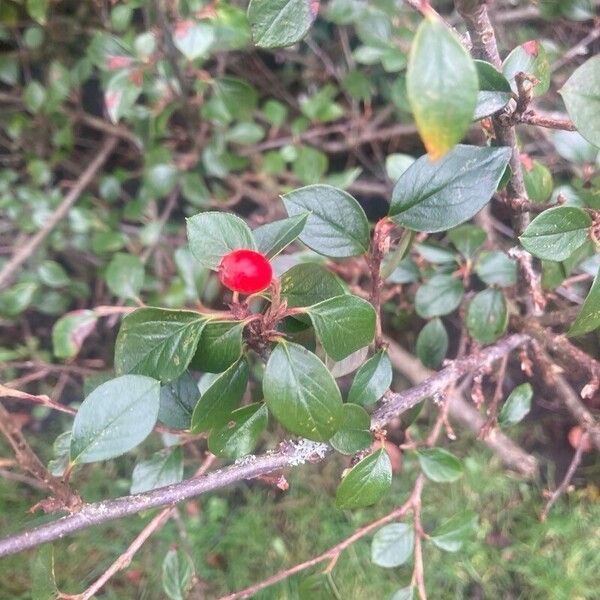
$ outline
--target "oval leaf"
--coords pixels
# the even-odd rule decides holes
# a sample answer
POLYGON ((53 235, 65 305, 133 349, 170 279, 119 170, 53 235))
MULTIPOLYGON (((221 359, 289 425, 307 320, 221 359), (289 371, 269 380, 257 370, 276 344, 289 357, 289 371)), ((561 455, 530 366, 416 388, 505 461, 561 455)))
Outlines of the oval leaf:
POLYGON ((339 279, 330 271, 321 265, 313 263, 303 263, 295 266, 284 273, 281 278, 281 295, 286 299, 288 307, 307 307, 328 299, 345 293, 345 288, 339 279))
POLYGON ((481 344, 488 344, 494 342, 503 334, 506 329, 508 321, 508 310, 504 294, 499 289, 487 289, 476 294, 469 305, 466 320, 466 325, 470 335, 481 344))
POLYGON ((436 274, 429 281, 419 287, 415 297, 415 308, 418 315, 424 318, 429 318, 446 315, 454 311, 459 306, 464 294, 464 289, 461 281, 451 275, 443 274, 436 274))
POLYGON ((150 434, 157 420, 160 398, 160 384, 156 379, 138 375, 126 375, 108 381, 99 386, 86 397, 76 415, 74 421, 71 441, 70 456, 72 463, 86 463, 110 459, 122 455, 138 445, 150 434))
POLYGON ((116 253, 113 257, 107 268, 106 275, 106 282, 111 291, 117 296, 123 298, 133 298, 137 296, 144 282, 144 266, 141 260, 137 256, 120 253, 116 253))
POLYGON ((376 403, 390 387, 392 380, 392 366, 386 351, 381 350, 364 363, 355 376, 348 395, 348 402, 365 406, 369 406, 376 403))
POLYGON ((600 327, 600 271, 599 271, 575 321, 567 333, 571 336, 579 336, 590 332, 600 327))
POLYGON ((277 255, 300 235, 306 223, 309 213, 305 212, 286 219, 271 222, 261 226, 252 231, 255 238, 258 250, 270 258, 277 255))
POLYGON ((527 74, 532 75, 540 81, 533 89, 533 96, 539 96, 544 94, 548 91, 550 82, 550 66, 546 51, 540 42, 536 40, 529 40, 512 50, 503 62, 503 74, 509 82, 514 92, 518 92, 515 77, 519 72, 523 72, 527 74))
POLYGON ((424 366, 434 369, 440 365, 446 356, 449 342, 446 330, 442 322, 439 318, 435 318, 425 325, 418 335, 416 346, 416 353, 424 366))
POLYGON ((438 482, 453 482, 460 478, 463 474, 463 467, 461 461, 455 456, 449 452, 441 448, 418 449, 417 454, 421 468, 427 477, 433 481, 438 482))
POLYGON ((201 334, 195 354, 190 364, 191 369, 205 372, 218 373, 222 372, 232 365, 240 356, 242 352, 242 336, 245 323, 238 321, 215 321, 208 321, 201 334))
POLYGON ((53 326, 52 334, 53 350, 56 357, 61 358, 72 358, 77 355, 85 339, 95 329, 97 318, 93 311, 89 310, 77 310, 69 313, 60 318, 53 326))
POLYGON ((183 478, 183 453, 181 447, 163 450, 155 453, 148 459, 137 462, 132 473, 132 481, 130 493, 135 494, 166 486, 171 484, 180 482, 183 478))
POLYGON ((368 413, 360 406, 348 403, 343 405, 343 416, 340 428, 329 441, 334 449, 343 454, 352 455, 370 446, 372 442, 373 437, 370 431, 370 418, 368 413))
POLYGON ((200 397, 200 393, 197 383, 189 373, 185 372, 183 375, 161 387, 160 398, 160 405, 158 417, 159 421, 170 427, 181 429, 189 429, 191 424, 191 419, 193 411, 200 397))
POLYGON ((371 559, 373 563, 381 567, 388 568, 395 568, 405 563, 412 556, 414 545, 414 531, 412 526, 404 523, 393 523, 383 527, 377 531, 372 541, 371 548, 371 559))
POLYGON ((511 425, 520 422, 529 412, 531 408, 531 402, 533 395, 533 387, 528 383, 524 383, 514 388, 507 399, 502 408, 499 415, 498 420, 501 425, 511 425))
POLYGON ((461 549, 463 544, 473 533, 477 525, 477 514, 470 512, 455 515, 450 519, 436 529, 431 535, 429 539, 439 548, 448 552, 456 552, 461 549))
POLYGON ((285 342, 280 342, 273 351, 268 361, 263 378, 263 392, 269 409, 281 424, 292 432, 317 441, 326 441, 338 430, 343 416, 341 395, 333 377, 319 358, 298 344, 285 342))

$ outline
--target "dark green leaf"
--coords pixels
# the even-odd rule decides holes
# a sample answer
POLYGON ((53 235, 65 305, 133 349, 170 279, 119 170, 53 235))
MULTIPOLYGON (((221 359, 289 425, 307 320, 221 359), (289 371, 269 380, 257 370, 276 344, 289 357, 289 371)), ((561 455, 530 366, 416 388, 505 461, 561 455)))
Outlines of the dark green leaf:
POLYGON ((53 600, 58 597, 58 590, 55 579, 53 546, 50 544, 46 544, 39 547, 34 556, 31 562, 30 572, 31 582, 31 600, 53 600))
POLYGON ((531 402, 533 395, 533 387, 528 383, 523 383, 513 389, 503 406, 499 414, 498 420, 501 425, 511 425, 520 422, 529 412, 531 408, 531 402))
POLYGON ((63 267, 59 263, 49 260, 45 260, 38 268, 38 274, 43 283, 54 288, 60 288, 69 284, 70 280, 69 276, 63 267))
POLYGON ((132 494, 140 493, 180 482, 183 478, 183 454, 181 446, 173 449, 166 449, 155 453, 148 459, 137 462, 132 473, 132 480, 130 492, 132 494))
POLYGON ((426 448, 417 451, 419 462, 422 470, 429 479, 436 482, 453 482, 460 478, 463 474, 463 466, 460 460, 454 455, 442 448, 426 448))
POLYGON ((515 77, 519 72, 523 72, 527 74, 532 75, 540 81, 533 89, 533 95, 538 96, 542 95, 548 91, 550 82, 550 66, 546 51, 540 42, 536 40, 529 40, 512 50, 503 63, 503 74, 509 82, 514 92, 517 92, 515 77))
POLYGON ((469 54, 453 32, 439 18, 426 18, 421 22, 412 44, 407 71, 407 94, 419 132, 431 160, 436 160, 442 157, 457 143, 461 140, 469 128, 472 120, 477 98, 478 86, 477 72, 469 54))
POLYGON ((165 593, 170 600, 186 600, 192 584, 192 580, 194 573, 194 565, 190 557, 185 553, 174 549, 170 549, 165 556, 162 567, 162 586, 165 593))
POLYGON ((59 435, 55 440, 52 447, 52 458, 48 463, 48 469, 53 476, 62 478, 69 465, 70 460, 70 448, 72 433, 70 430, 59 435))
POLYGON ((312 185, 292 191, 283 196, 283 202, 289 215, 293 216, 307 212, 311 213, 299 238, 302 242, 315 251, 329 257, 347 257, 361 255, 367 251, 369 243, 369 225, 363 210, 356 200, 348 193, 327 185, 312 185))
POLYGON ((462 548, 464 542, 474 533, 477 526, 477 515, 470 511, 466 513, 455 515, 436 529, 431 535, 429 539, 439 548, 448 552, 456 552, 462 548))
POLYGON ((477 95, 477 101, 472 120, 477 121, 496 113, 504 108, 512 98, 512 94, 508 92, 486 91, 480 91, 477 95))
POLYGON ((110 289, 115 295, 125 299, 137 297, 144 282, 144 266, 141 260, 136 256, 127 254, 117 253, 113 257, 106 271, 106 281, 110 289))
POLYGON ((493 65, 485 61, 479 60, 475 60, 474 62, 477 72, 480 92, 481 91, 511 92, 510 84, 503 74, 498 71, 493 65))
POLYGON ((101 384, 84 400, 74 419, 70 454, 72 463, 86 463, 104 460, 120 456, 138 445, 150 434, 157 420, 160 400, 160 383, 155 379, 139 375, 125 375, 101 384))
POLYGON ((483 282, 489 285, 497 285, 507 287, 514 285, 517 279, 517 268, 516 263, 507 256, 504 252, 498 251, 481 253, 475 269, 477 274, 483 282))
POLYGON ((524 164, 523 174, 524 182, 527 194, 530 200, 537 202, 546 202, 552 194, 553 188, 553 182, 552 175, 549 169, 537 160, 533 160, 530 165, 524 164))
POLYGON ((238 360, 242 352, 242 334, 246 323, 238 321, 211 321, 207 322, 201 334, 195 354, 190 364, 191 369, 205 372, 218 373, 222 372, 238 360))
POLYGON ((415 308, 418 315, 426 319, 451 313, 460 305, 464 294, 464 289, 460 280, 450 275, 444 274, 436 274, 427 282, 418 288, 415 298, 415 308))
POLYGON ((216 270, 223 256, 237 249, 256 249, 256 244, 251 231, 245 222, 235 215, 219 212, 204 212, 187 219, 187 233, 190 249, 194 257, 205 267, 216 270))
POLYGON ((273 48, 290 46, 303 39, 306 35, 318 13, 319 7, 319 0, 251 0, 248 7, 248 19, 251 25, 253 38, 256 45, 263 48, 273 48))
POLYGON ((597 329, 600 325, 600 270, 594 280, 591 288, 587 296, 575 321, 567 333, 571 336, 578 336, 583 335, 597 329))
POLYGON ((254 449, 260 436, 267 427, 268 419, 268 412, 265 405, 256 403, 237 409, 232 412, 228 423, 219 428, 212 431, 208 441, 209 450, 216 455, 232 459, 236 459, 251 453, 254 449))
POLYGON ((38 284, 34 282, 23 282, 15 284, 11 287, 0 292, 0 316, 11 318, 15 317, 27 309, 33 301, 35 293, 38 291, 38 284))
POLYGON ((426 156, 421 157, 400 177, 394 188, 389 213, 395 223, 418 231, 435 232, 449 229, 470 219, 489 201, 496 189, 511 155, 511 149, 506 147, 492 148, 458 145, 441 160, 433 162, 426 156))
POLYGON ((452 243, 463 256, 468 259, 472 258, 487 239, 486 232, 479 227, 470 224, 466 224, 453 229, 448 232, 448 237, 452 243))
POLYGON ((435 264, 457 263, 459 258, 455 252, 447 248, 437 244, 431 243, 416 243, 413 248, 419 253, 419 255, 428 262, 435 264))
POLYGON ((556 150, 561 157, 568 161, 578 164, 593 163, 597 158, 599 151, 597 147, 589 143, 581 134, 576 131, 555 131, 552 136, 556 150))
POLYGON ((288 307, 306 307, 339 295, 345 293, 345 288, 338 278, 330 271, 321 265, 313 263, 303 263, 295 266, 284 273, 281 278, 281 294, 287 301, 288 307))
POLYGON ((372 541, 371 548, 371 559, 373 563, 381 567, 388 568, 395 568, 405 563, 411 556, 413 552, 414 542, 414 531, 412 526, 404 523, 393 523, 383 527, 377 531, 372 541))
POLYGON ((384 496, 391 487, 392 477, 392 470, 390 460, 385 450, 381 449, 363 459, 348 472, 339 485, 336 492, 336 507, 344 509, 360 508, 374 504, 384 496))
POLYGON ((386 351, 380 350, 366 362, 364 364, 355 375, 352 385, 348 394, 348 402, 365 406, 369 406, 377 402, 390 387, 392 380, 392 366, 386 351))
POLYGON ((592 224, 592 218, 580 208, 568 206, 559 206, 544 211, 531 222, 519 238, 524 248, 532 254, 539 258, 558 262, 566 259, 576 250, 585 243, 588 238, 589 229, 592 224))
POLYGON ((166 382, 177 378, 186 370, 195 352, 201 332, 207 321, 203 315, 190 311, 161 309, 157 308, 140 308, 124 318, 115 344, 115 367, 117 374, 132 373, 145 374, 166 382))
POLYGON ((448 349, 448 336, 445 328, 442 322, 439 318, 435 318, 425 325, 418 335, 416 346, 416 353, 424 366, 434 369, 440 366, 446 356, 448 349))
POLYGON ((97 318, 93 311, 89 310, 79 310, 68 313, 59 319, 53 326, 52 334, 53 352, 56 357, 65 359, 75 357, 81 348, 86 337, 95 329, 97 318))
POLYGON ((466 321, 466 325, 470 335, 477 341, 482 344, 488 344, 494 342, 503 334, 506 329, 508 321, 508 310, 505 298, 503 292, 497 289, 490 288, 476 294, 470 303, 467 312, 466 321))
POLYGON ((370 431, 370 418, 368 414, 362 407, 355 404, 347 403, 343 405, 343 415, 340 428, 329 441, 329 442, 334 449, 343 454, 352 455, 370 446, 373 440, 373 437, 370 431))
POLYGON ((341 360, 355 351, 371 343, 375 332, 375 311, 370 303, 356 296, 344 294, 310 306, 307 311, 311 318, 316 333, 327 354, 335 360, 341 360))
POLYGON ((263 393, 270 411, 290 431, 316 441, 326 441, 338 430, 343 416, 341 395, 333 377, 322 362, 312 353, 296 343, 280 342, 273 351, 268 361, 263 378, 263 393))
POLYGON ((270 258, 276 256, 299 236, 303 229, 309 214, 305 212, 286 219, 271 222, 256 228, 253 232, 258 250, 270 258))
POLYGON ((191 425, 191 419, 193 411, 200 397, 200 392, 197 384, 193 377, 186 371, 178 378, 162 386, 160 394, 160 404, 158 420, 167 426, 179 429, 189 429, 191 425))
POLYGON ((193 412, 191 431, 196 433, 210 430, 214 427, 218 427, 226 423, 231 413, 239 404, 246 389, 249 374, 247 361, 243 357, 216 378, 202 395, 193 412))

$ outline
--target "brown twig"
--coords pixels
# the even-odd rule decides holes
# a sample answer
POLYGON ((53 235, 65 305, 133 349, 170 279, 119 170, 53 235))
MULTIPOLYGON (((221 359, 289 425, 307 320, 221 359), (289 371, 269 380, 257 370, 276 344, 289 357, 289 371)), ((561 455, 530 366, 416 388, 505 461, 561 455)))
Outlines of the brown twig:
POLYGON ((573 122, 566 116, 556 116, 549 114, 544 114, 539 112, 535 112, 530 110, 518 115, 517 122, 552 129, 568 131, 575 131, 576 128, 573 122))

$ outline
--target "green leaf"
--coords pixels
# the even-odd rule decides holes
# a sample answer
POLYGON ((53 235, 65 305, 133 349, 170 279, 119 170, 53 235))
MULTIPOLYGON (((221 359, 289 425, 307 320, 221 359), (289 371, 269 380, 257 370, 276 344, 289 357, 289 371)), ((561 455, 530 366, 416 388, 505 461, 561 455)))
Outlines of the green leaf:
POLYGON ((494 342, 505 332, 508 322, 508 310, 505 298, 503 292, 497 289, 491 288, 477 293, 470 303, 467 312, 466 321, 466 325, 470 335, 477 341, 482 344, 488 344, 494 342))
POLYGON ((35 114, 40 111, 47 99, 47 91, 38 81, 34 80, 27 84, 23 91, 23 101, 28 111, 35 114))
POLYGON ((251 453, 254 449, 261 435, 268 425, 268 412, 264 404, 255 403, 235 410, 230 415, 229 422, 221 427, 213 430, 210 435, 208 441, 209 450, 215 455, 233 459, 237 459, 251 453))
POLYGON ((463 466, 460 460, 454 455, 442 448, 427 448, 417 450, 418 459, 422 470, 429 479, 436 482, 453 482, 460 478, 463 474, 463 466))
POLYGON ((131 81, 129 69, 123 69, 116 72, 108 82, 105 89, 104 100, 107 112, 110 119, 113 123, 117 123, 122 117, 128 115, 135 104, 141 92, 141 88, 136 85, 131 81))
POLYGON ((355 351, 372 343, 375 332, 375 312, 373 306, 365 300, 349 294, 344 294, 310 306, 307 310, 318 338, 327 354, 335 360, 341 360, 355 351))
POLYGON ((70 453, 70 447, 72 434, 71 429, 59 435, 54 441, 52 448, 52 459, 48 461, 48 469, 50 473, 56 477, 63 477, 64 474, 69 465, 70 453))
POLYGON ((505 287, 509 287, 516 284, 517 278, 517 268, 516 263, 503 252, 499 251, 487 252, 481 254, 475 268, 477 274, 482 281, 488 285, 497 285, 505 287))
POLYGON ((414 594, 414 589, 411 585, 407 587, 403 588, 397 590, 389 600, 414 600, 415 595, 414 594))
POLYGON ((494 67, 491 63, 480 60, 473 60, 477 71, 480 92, 481 91, 512 92, 510 84, 504 75, 494 67))
POLYGON ((48 8, 48 0, 27 0, 26 4, 28 13, 30 17, 39 23, 43 25, 46 23, 47 12, 48 8))
POLYGON ((167 426, 179 429, 189 429, 191 425, 191 419, 194 408, 200 398, 200 392, 197 384, 193 377, 186 371, 178 378, 162 386, 160 393, 160 406, 158 416, 158 420, 167 426))
POLYGON ((117 374, 134 373, 149 375, 166 382, 177 378, 186 370, 195 352, 202 331, 207 321, 206 317, 196 312, 180 310, 171 310, 156 308, 140 308, 124 318, 115 344, 115 367, 117 374))
POLYGON ((82 345, 86 338, 94 329, 98 319, 92 310, 79 310, 68 313, 59 319, 53 326, 52 334, 53 352, 56 357, 66 359, 75 357, 81 349, 82 345))
POLYGON ((473 117, 473 121, 477 121, 496 113, 504 108, 512 98, 512 93, 506 92, 480 91, 477 95, 477 102, 473 117))
POLYGON ((443 156, 462 139, 470 126, 477 100, 478 84, 477 74, 473 60, 455 35, 440 19, 426 18, 421 22, 413 41, 409 58, 406 78, 408 98, 412 109, 418 130, 431 160, 437 160, 443 156))
POLYGON ((400 225, 419 231, 434 232, 450 229, 470 219, 488 202, 496 190, 511 155, 511 150, 507 147, 482 147, 458 145, 439 161, 433 162, 426 156, 421 157, 407 169, 394 186, 389 214, 393 221, 400 225))
POLYGON ((60 288, 69 284, 70 280, 69 276, 63 267, 59 263, 49 260, 45 260, 38 268, 38 274, 43 283, 54 288, 60 288))
POLYGON ((596 146, 600 147, 600 123, 598 117, 600 110, 600 56, 596 55, 577 68, 559 92, 564 100, 567 111, 581 135, 587 140, 596 146))
POLYGON ((467 259, 473 258, 474 256, 487 239, 487 233, 481 228, 470 224, 466 224, 453 229, 448 232, 448 238, 460 253, 467 259))
POLYGON ((561 157, 568 161, 578 164, 594 163, 599 153, 598 147, 591 144, 577 131, 554 131, 552 137, 556 150, 561 157))
POLYGON ((439 264, 458 263, 458 257, 456 253, 450 249, 433 243, 416 243, 413 248, 419 253, 419 255, 428 262, 435 264, 439 264))
POLYGON ((370 431, 370 418, 368 413, 360 406, 353 404, 347 403, 343 405, 343 415, 340 428, 329 441, 329 442, 334 449, 343 454, 352 455, 370 446, 373 440, 373 436, 370 431))
POLYGON ((251 25, 253 38, 256 45, 263 48, 273 48, 290 46, 302 40, 308 32, 319 11, 319 0, 251 0, 248 7, 247 17, 251 25))
POLYGON ((299 236, 303 229, 310 213, 305 212, 286 219, 271 222, 261 226, 252 231, 256 241, 256 245, 258 250, 270 258, 276 256, 299 236))
POLYGON ((177 447, 173 449, 165 449, 155 453, 148 459, 137 462, 132 473, 132 481, 130 491, 131 494, 137 494, 180 482, 183 478, 183 452, 181 447, 177 447))
POLYGON ((373 563, 381 567, 388 568, 395 568, 407 562, 413 553, 414 543, 414 531, 412 526, 404 523, 393 523, 383 527, 377 531, 372 541, 371 548, 371 559, 373 563))
POLYGON ((352 196, 346 192, 327 185, 311 185, 291 191, 282 198, 287 211, 291 217, 308 211, 310 215, 307 220, 303 231, 299 238, 307 246, 317 252, 326 256, 336 258, 356 256, 366 253, 369 245, 369 225, 365 214, 362 208, 352 196))
POLYGON ((256 144, 264 137, 265 133, 264 128, 254 122, 241 122, 243 123, 238 123, 228 130, 224 138, 229 142, 242 145, 252 144, 256 144))
POLYGON ((55 579, 53 546, 50 544, 44 544, 36 552, 31 562, 30 572, 31 584, 31 600, 53 600, 58 597, 58 590, 55 579))
POLYGON ((540 96, 544 94, 548 91, 550 82, 550 65, 546 51, 541 43, 536 40, 530 40, 513 49, 504 61, 502 69, 504 75, 511 85, 512 90, 517 93, 517 88, 514 76, 520 72, 535 76, 540 83, 533 88, 533 96, 540 96))
POLYGON ((312 306, 317 303, 342 294, 346 291, 340 280, 330 271, 321 265, 313 263, 302 263, 293 267, 284 273, 281 278, 281 294, 287 301, 287 305, 291 308, 312 306))
POLYGON ((388 155, 385 163, 387 175, 392 182, 396 182, 399 178, 415 161, 413 156, 406 154, 397 153, 388 155))
POLYGON ((427 282, 418 288, 415 298, 415 309, 418 315, 426 319, 451 313, 460 305, 464 294, 464 289, 460 280, 448 274, 436 274, 427 282))
POLYGON ((468 538, 472 536, 477 526, 478 517, 475 513, 468 511, 464 513, 455 515, 436 529, 429 538, 437 547, 448 552, 456 552, 462 548, 463 544, 468 538))
POLYGON ((348 394, 348 402, 365 406, 369 406, 376 403, 390 387, 392 380, 392 366, 386 351, 380 350, 373 356, 363 364, 356 374, 348 394))
POLYGON ((194 257, 205 267, 216 270, 223 256, 234 250, 243 248, 256 250, 255 240, 250 229, 242 219, 234 215, 220 212, 204 212, 187 219, 187 233, 190 249, 194 257))
POLYGON ((523 383, 513 389, 501 409, 498 419, 500 425, 511 425, 520 422, 529 412, 531 408, 531 401, 533 397, 533 387, 528 383, 523 383))
POLYGON ((249 371, 247 362, 244 358, 240 359, 216 378, 202 395, 193 412, 191 429, 193 433, 203 432, 222 425, 227 422, 231 413, 240 402, 247 387, 249 371))
POLYGON ((136 298, 144 282, 144 266, 141 260, 137 256, 120 253, 116 253, 112 259, 106 271, 106 280, 109 288, 115 295, 124 298, 136 298))
POLYGON ((34 282, 22 282, 16 284, 9 288, 0 292, 0 316, 5 316, 10 318, 15 317, 27 309, 33 301, 35 293, 38 291, 38 284, 34 282))
POLYGON ((245 322, 235 321, 211 321, 207 322, 201 334, 195 354, 190 364, 191 369, 205 372, 218 373, 223 372, 239 359, 242 352, 242 334, 245 326, 245 322))
POLYGON ((192 584, 192 580, 194 573, 194 565, 191 558, 185 553, 174 549, 170 549, 165 556, 162 567, 162 584, 163 590, 170 600, 186 600, 192 584))
POLYGON ((530 200, 537 202, 546 202, 552 194, 554 188, 552 175, 549 169, 537 160, 533 160, 530 166, 525 163, 523 173, 524 182, 527 194, 530 200))
POLYGON ((600 326, 600 270, 595 278, 590 290, 575 321, 568 332, 568 336, 580 336, 590 332, 596 329, 600 326))
POLYGON ((74 419, 70 453, 72 463, 87 463, 110 459, 122 455, 138 445, 150 434, 157 420, 160 398, 160 383, 155 379, 139 375, 126 375, 105 382, 96 388, 85 398, 74 419))
POLYGON ((439 318, 435 318, 426 324, 420 332, 417 339, 416 346, 416 352, 423 365, 430 368, 435 369, 440 366, 447 354, 449 341, 446 330, 442 322, 439 318))
POLYGON ((539 258, 557 262, 565 260, 587 240, 592 221, 591 217, 580 208, 568 206, 559 206, 544 211, 531 222, 519 238, 520 242, 527 251, 539 258))
POLYGON ((215 40, 214 27, 209 23, 205 22, 183 21, 179 21, 176 25, 173 36, 173 42, 176 48, 190 61, 202 57, 208 56, 212 45, 215 40))
POLYGON ((269 409, 278 421, 292 432, 317 441, 326 441, 338 430, 343 418, 341 395, 334 379, 324 364, 312 353, 296 343, 279 342, 273 351, 267 363, 263 378, 263 393, 269 409))
POLYGON ((342 480, 336 491, 336 506, 341 509, 348 509, 365 507, 374 504, 384 496, 391 487, 392 477, 392 470, 390 460, 385 450, 381 449, 363 459, 352 468, 342 480))
POLYGON ((210 117, 218 121, 228 123, 234 119, 241 120, 251 120, 258 101, 258 94, 255 88, 245 81, 234 77, 222 77, 214 80, 213 87, 214 96, 208 104, 211 108, 213 112, 210 117))

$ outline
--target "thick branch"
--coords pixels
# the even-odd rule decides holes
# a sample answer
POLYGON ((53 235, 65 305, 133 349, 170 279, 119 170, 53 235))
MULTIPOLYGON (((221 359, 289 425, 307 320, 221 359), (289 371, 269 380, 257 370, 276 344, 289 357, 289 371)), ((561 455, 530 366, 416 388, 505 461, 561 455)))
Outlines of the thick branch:
MULTIPOLYGON (((303 440, 296 442, 284 442, 279 451, 258 457, 248 457, 239 463, 211 473, 201 479, 192 479, 137 495, 124 496, 116 499, 87 505, 81 511, 40 527, 0 540, 0 556, 17 553, 86 528, 137 513, 141 511, 177 503, 187 499, 246 479, 250 479, 285 468, 299 465, 308 461, 319 462, 332 451, 329 446, 303 440)), ((422 383, 406 391, 388 394, 388 402, 376 412, 372 420, 372 428, 382 429, 389 420, 408 410, 422 400, 443 392, 453 383, 466 374, 489 364, 527 342, 530 338, 523 334, 514 334, 476 354, 454 362, 422 383)))

